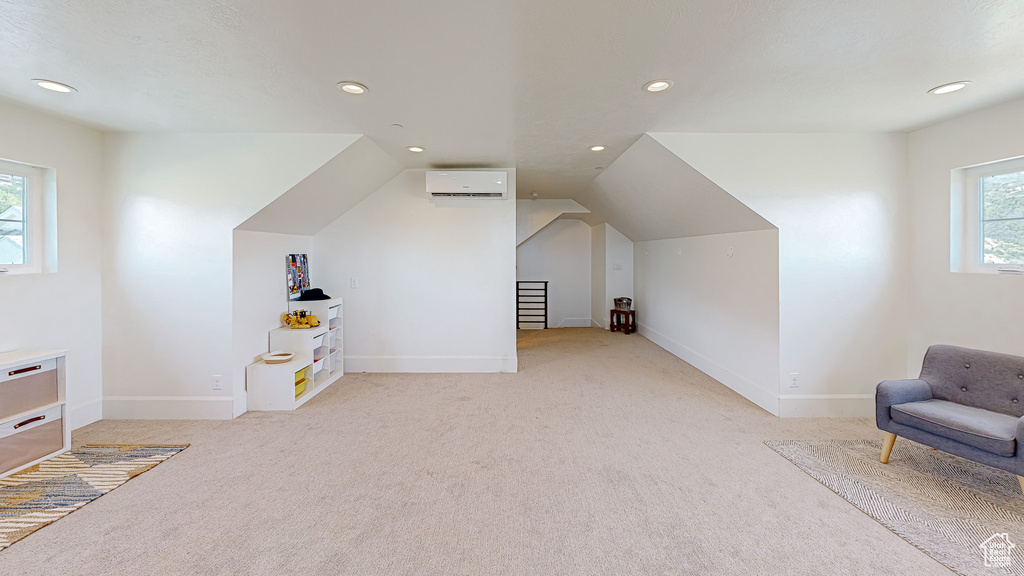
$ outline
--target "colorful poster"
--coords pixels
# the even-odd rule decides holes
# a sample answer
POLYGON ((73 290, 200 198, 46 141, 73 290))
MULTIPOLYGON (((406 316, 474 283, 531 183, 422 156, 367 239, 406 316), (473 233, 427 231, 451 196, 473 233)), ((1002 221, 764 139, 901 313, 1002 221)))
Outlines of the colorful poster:
POLYGON ((308 263, 306 254, 291 254, 286 257, 286 264, 287 284, 289 300, 297 300, 301 296, 302 292, 310 288, 309 273, 308 263))

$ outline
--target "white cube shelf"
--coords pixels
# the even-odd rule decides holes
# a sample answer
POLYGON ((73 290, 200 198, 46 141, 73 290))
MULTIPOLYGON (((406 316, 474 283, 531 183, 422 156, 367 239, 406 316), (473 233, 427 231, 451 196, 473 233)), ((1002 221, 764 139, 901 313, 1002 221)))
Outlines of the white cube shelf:
POLYGON ((246 367, 247 404, 248 410, 292 410, 302 405, 338 379, 344 374, 341 333, 342 303, 341 298, 328 300, 303 302, 293 301, 289 303, 289 312, 302 309, 313 313, 321 323, 319 327, 304 329, 279 328, 269 332, 270 351, 286 350, 295 352, 295 357, 287 363, 267 364, 261 360, 246 367), (300 393, 296 393, 297 373, 304 371, 305 380, 300 393), (334 330, 330 326, 331 318, 337 318, 334 330))

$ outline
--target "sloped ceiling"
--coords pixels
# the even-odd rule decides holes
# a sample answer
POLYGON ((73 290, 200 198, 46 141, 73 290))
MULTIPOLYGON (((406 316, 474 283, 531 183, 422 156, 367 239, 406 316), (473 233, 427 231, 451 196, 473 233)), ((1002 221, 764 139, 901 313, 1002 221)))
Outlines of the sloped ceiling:
POLYGON ((605 221, 634 242, 768 229, 775 228, 772 224, 707 178, 650 136, 645 134, 596 178, 577 200, 593 212, 593 216, 582 218, 592 225, 605 221))
POLYGON ((322 166, 240 225, 236 229, 288 234, 313 235, 341 216, 403 170, 402 166, 368 137, 362 136, 322 166))
POLYGON ((552 222, 566 214, 581 215, 591 212, 573 200, 563 199, 532 199, 517 201, 516 209, 517 215, 517 246, 521 244, 552 222))

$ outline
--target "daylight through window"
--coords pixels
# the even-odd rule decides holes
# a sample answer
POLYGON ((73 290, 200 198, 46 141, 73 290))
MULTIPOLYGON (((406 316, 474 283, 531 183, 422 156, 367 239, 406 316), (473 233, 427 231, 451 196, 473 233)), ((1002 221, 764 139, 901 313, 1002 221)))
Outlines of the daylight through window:
POLYGON ((982 177, 978 179, 981 204, 981 230, 982 236, 981 261, 988 264, 1024 264, 1024 170, 1013 172, 982 177))
POLYGON ((26 231, 26 199, 28 188, 28 179, 22 176, 0 172, 0 265, 18 265, 25 264, 27 260, 26 231))

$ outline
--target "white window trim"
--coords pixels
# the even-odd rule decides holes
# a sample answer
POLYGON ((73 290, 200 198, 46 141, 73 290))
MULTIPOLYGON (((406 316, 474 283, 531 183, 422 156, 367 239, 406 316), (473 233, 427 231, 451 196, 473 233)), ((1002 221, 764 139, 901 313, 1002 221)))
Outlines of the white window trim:
POLYGON ((952 196, 951 233, 953 242, 951 263, 953 271, 987 274, 999 274, 999 268, 1008 265, 983 262, 983 231, 981 223, 983 201, 980 185, 981 178, 1002 174, 1024 171, 1024 156, 1022 156, 954 170, 952 196))
POLYGON ((0 160, 0 172, 28 178, 28 189, 25 195, 23 206, 23 213, 26 217, 23 244, 26 248, 26 264, 0 264, 0 275, 10 275, 39 273, 43 272, 44 244, 46 237, 44 214, 46 210, 44 198, 44 191, 47 185, 44 170, 36 166, 4 160, 0 160))

